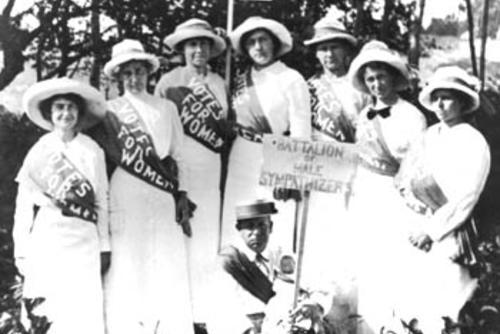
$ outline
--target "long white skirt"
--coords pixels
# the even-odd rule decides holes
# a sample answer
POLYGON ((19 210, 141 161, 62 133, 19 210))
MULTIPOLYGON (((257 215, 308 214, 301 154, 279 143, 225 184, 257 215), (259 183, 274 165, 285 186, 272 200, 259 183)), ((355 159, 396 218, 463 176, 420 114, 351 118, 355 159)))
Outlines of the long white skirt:
MULTIPOLYGON (((263 148, 262 144, 249 141, 238 136, 234 143, 229 157, 228 172, 225 189, 223 209, 222 230, 222 245, 233 244, 240 238, 235 227, 236 219, 236 206, 240 203, 252 201, 259 199, 274 200, 272 194, 273 189, 265 187, 259 185, 259 180, 261 169, 263 162, 263 148)), ((292 199, 286 202, 280 201, 275 203, 279 212, 272 219, 274 223, 271 240, 274 245, 287 252, 292 251, 295 208, 295 203, 292 199)))
POLYGON ((219 240, 220 219, 219 215, 220 211, 220 176, 221 164, 220 155, 211 151, 190 138, 186 138, 184 147, 185 153, 185 162, 189 170, 189 184, 188 195, 192 201, 196 203, 197 207, 191 220, 192 238, 185 238, 187 247, 190 286, 194 320, 201 323, 206 322, 214 303, 210 299, 210 282, 217 265, 217 256, 219 240))
MULTIPOLYGON (((328 314, 328 318, 338 326, 348 323, 349 316, 357 314, 357 295, 354 256, 359 246, 354 234, 352 225, 347 216, 347 200, 344 195, 318 192, 311 192, 310 203, 305 242, 301 286, 324 294, 324 298, 321 302, 328 314)), ((347 333, 348 325, 345 330, 338 333, 347 333)))
POLYGON ((175 204, 171 195, 149 185, 119 167, 114 173, 110 183, 111 243, 112 254, 111 265, 105 282, 106 321, 108 334, 120 334, 153 333, 163 334, 172 333, 193 333, 193 321, 192 317, 185 243, 181 228, 175 221, 175 204))
POLYGON ((353 189, 353 195, 349 208, 349 214, 357 239, 357 250, 355 254, 356 273, 358 285, 358 313, 363 317, 358 333, 379 333, 380 329, 394 323, 394 313, 401 284, 400 275, 402 268, 399 267, 400 262, 404 260, 404 256, 400 254, 400 249, 407 247, 407 238, 405 232, 405 224, 401 219, 404 215, 406 208, 393 184, 393 178, 375 173, 359 166, 353 189))
POLYGON ((59 209, 52 207, 42 207, 38 213, 30 235, 23 295, 28 298, 44 297, 46 299, 37 310, 37 314, 46 315, 52 324, 49 330, 48 334, 65 334, 69 333, 82 334, 94 333, 103 334, 104 329, 102 289, 100 274, 99 244, 96 225, 92 223, 76 218, 62 216, 59 209))
MULTIPOLYGON (((444 327, 443 317, 448 317, 457 322, 460 310, 473 293, 477 285, 477 280, 471 277, 469 271, 451 260, 450 256, 458 249, 457 240, 452 234, 439 242, 433 242, 430 252, 425 252, 414 247, 409 242, 399 249, 401 256, 399 266, 401 270, 400 279, 401 283, 397 303, 397 315, 407 321, 413 318, 418 319, 420 327, 424 333, 439 333, 444 327)), ((408 234, 413 231, 422 231, 430 221, 427 217, 418 214, 407 207, 407 215, 403 221, 408 224, 408 234)))

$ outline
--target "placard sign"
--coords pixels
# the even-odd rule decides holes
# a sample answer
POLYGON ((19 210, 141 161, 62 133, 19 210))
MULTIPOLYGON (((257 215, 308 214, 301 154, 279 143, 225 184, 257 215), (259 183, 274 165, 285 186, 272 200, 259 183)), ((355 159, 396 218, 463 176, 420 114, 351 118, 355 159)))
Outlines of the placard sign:
POLYGON ((352 183, 356 170, 358 157, 356 144, 352 144, 329 141, 310 141, 281 136, 265 135, 263 140, 264 162, 260 177, 260 184, 264 186, 336 193, 351 193, 352 183))

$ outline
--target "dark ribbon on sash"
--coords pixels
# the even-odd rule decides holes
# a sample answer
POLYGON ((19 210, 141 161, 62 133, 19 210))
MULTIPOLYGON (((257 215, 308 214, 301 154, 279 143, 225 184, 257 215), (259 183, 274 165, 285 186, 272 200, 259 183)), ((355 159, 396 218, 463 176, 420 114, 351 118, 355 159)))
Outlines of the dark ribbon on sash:
POLYGON ((400 164, 398 160, 392 155, 388 147, 378 118, 376 118, 369 122, 365 120, 363 126, 366 127, 365 131, 371 132, 371 136, 365 136, 368 134, 361 134, 361 138, 358 142, 361 146, 362 149, 360 153, 360 163, 366 168, 382 175, 393 176, 398 172, 400 164))
POLYGON ((222 261, 223 269, 229 274, 246 290, 255 297, 267 304, 272 297, 276 294, 273 289, 273 284, 269 279, 258 267, 254 262, 250 261, 246 255, 233 246, 229 246, 223 249, 222 249, 220 254, 222 261))
POLYGON ((96 210, 95 196, 93 188, 88 180, 62 152, 53 152, 46 156, 42 157, 40 161, 40 169, 29 171, 29 176, 42 191, 61 211, 64 216, 72 217, 76 217, 92 223, 97 223, 98 216, 96 210))
POLYGON ((307 81, 309 88, 311 97, 312 115, 312 127, 317 130, 340 142, 348 142, 353 143, 355 140, 355 128, 346 116, 341 102, 336 95, 332 86, 324 76, 316 76, 311 78, 307 81))
POLYGON ((216 153, 220 153, 224 147, 226 135, 220 121, 222 117, 223 108, 215 96, 206 84, 195 78, 190 82, 187 87, 181 86, 168 88, 165 96, 176 104, 182 124, 184 129, 184 133, 216 153))
POLYGON ((251 70, 248 69, 244 72, 236 75, 235 84, 235 90, 232 97, 233 107, 236 112, 236 118, 237 124, 234 129, 238 135, 248 140, 260 143, 262 140, 262 135, 272 133, 272 129, 268 120, 264 113, 256 92, 254 84, 251 77, 251 70))
POLYGON ((148 132, 142 119, 131 103, 125 98, 122 97, 108 102, 108 106, 113 112, 107 112, 103 122, 106 134, 99 142, 104 148, 109 158, 118 165, 131 174, 159 189, 175 195, 178 189, 178 184, 176 168, 168 168, 161 160, 157 154, 151 137, 148 132))

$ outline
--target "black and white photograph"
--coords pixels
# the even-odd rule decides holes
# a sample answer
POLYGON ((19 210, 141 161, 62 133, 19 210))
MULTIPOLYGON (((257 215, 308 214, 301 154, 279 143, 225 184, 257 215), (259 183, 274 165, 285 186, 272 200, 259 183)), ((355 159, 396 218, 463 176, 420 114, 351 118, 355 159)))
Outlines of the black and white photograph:
POLYGON ((0 0, 0 334, 500 334, 500 78, 500 0, 0 0))

